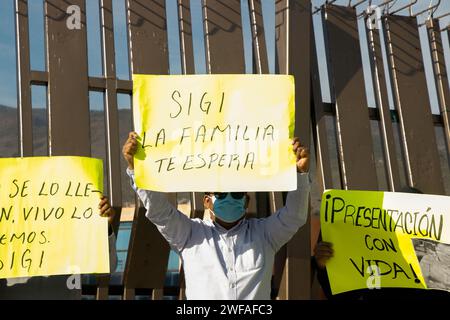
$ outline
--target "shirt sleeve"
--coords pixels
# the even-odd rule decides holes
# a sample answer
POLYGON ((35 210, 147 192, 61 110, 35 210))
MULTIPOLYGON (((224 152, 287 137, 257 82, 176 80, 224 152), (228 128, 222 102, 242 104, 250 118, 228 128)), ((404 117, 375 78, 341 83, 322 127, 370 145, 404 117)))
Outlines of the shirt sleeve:
POLYGON ((269 217, 264 219, 263 225, 265 237, 271 245, 275 252, 279 250, 282 246, 290 240, 298 230, 302 226, 306 223, 307 219, 310 187, 309 174, 307 173, 297 173, 297 189, 288 193, 285 206, 269 217))
POLYGON ((131 184, 146 209, 146 217, 156 226, 159 231, 168 242, 171 247, 180 253, 185 246, 191 234, 192 226, 193 222, 185 215, 172 206, 168 200, 166 194, 164 193, 140 189, 136 186, 134 176, 134 171, 127 169, 127 173, 131 180, 131 184))

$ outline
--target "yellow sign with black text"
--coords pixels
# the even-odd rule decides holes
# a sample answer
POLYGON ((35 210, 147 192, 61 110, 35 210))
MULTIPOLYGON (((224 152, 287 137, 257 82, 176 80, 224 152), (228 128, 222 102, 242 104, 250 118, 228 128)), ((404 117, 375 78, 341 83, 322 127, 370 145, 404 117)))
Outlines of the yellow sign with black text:
POLYGON ((108 226, 107 219, 100 217, 98 207, 103 189, 103 165, 101 160, 81 157, 34 157, 30 158, 10 158, 0 159, 0 278, 92 273, 109 273, 108 226))
POLYGON ((139 137, 139 147, 134 159, 136 183, 142 189, 169 192, 194 191, 287 191, 296 188, 296 175, 295 156, 292 151, 291 139, 293 138, 295 105, 294 77, 285 75, 191 75, 187 76, 139 75, 134 74, 133 79, 133 110, 135 130, 139 137))
POLYGON ((394 288, 441 289, 450 291, 450 197, 433 195, 368 191, 327 190, 323 193, 321 208, 321 229, 323 241, 333 243, 334 255, 329 261, 326 266, 333 294, 359 289, 394 288))

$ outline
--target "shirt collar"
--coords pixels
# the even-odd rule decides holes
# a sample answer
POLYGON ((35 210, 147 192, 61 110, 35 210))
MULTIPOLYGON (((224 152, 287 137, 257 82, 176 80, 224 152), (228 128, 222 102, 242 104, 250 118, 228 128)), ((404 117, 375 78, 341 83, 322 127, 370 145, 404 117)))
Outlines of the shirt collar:
POLYGON ((234 226, 230 229, 226 229, 222 226, 221 225, 214 221, 213 223, 214 225, 218 230, 219 231, 223 233, 232 232, 240 228, 246 219, 245 217, 239 221, 239 223, 234 226))

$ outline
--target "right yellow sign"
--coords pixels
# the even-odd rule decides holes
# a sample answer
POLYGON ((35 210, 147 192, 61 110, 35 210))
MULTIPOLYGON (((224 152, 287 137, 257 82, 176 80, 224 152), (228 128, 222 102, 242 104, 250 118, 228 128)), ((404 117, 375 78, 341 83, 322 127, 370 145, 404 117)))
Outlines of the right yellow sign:
POLYGON ((336 294, 353 290, 395 287, 450 290, 450 197, 431 195, 367 191, 326 190, 323 194, 321 208, 321 224, 322 240, 333 244, 334 255, 326 265, 332 293, 336 294))

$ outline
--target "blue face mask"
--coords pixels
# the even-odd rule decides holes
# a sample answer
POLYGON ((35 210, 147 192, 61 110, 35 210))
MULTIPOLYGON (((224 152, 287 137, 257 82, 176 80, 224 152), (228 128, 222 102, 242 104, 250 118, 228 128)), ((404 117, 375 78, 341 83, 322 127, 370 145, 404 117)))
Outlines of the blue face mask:
POLYGON ((231 223, 235 222, 244 216, 245 212, 245 196, 241 199, 234 199, 229 192, 224 199, 218 199, 215 197, 213 197, 213 201, 214 209, 213 211, 215 216, 221 220, 227 223, 231 223))

